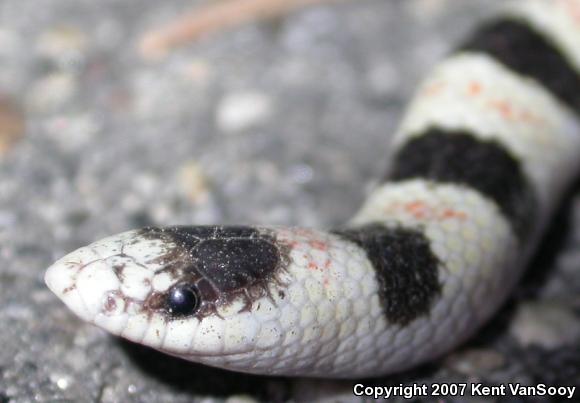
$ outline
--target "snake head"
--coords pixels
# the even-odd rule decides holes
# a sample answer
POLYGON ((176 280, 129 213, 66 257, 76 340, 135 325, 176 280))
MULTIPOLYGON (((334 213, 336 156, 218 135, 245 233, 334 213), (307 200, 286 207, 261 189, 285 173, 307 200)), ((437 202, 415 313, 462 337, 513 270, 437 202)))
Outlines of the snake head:
POLYGON ((275 300, 283 297, 281 290, 287 258, 283 249, 277 241, 273 230, 244 227, 192 226, 188 227, 150 228, 130 231, 106 238, 68 254, 50 267, 45 274, 45 280, 49 288, 78 316, 114 334, 162 351, 196 361, 222 366, 224 361, 236 356, 243 358, 276 335, 268 332, 254 312, 268 308, 276 317, 275 300))

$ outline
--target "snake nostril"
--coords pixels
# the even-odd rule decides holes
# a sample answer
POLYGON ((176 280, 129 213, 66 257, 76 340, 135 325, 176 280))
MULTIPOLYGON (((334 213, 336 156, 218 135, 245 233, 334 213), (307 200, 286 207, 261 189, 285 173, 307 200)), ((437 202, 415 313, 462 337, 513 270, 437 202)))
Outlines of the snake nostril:
POLYGON ((169 290, 167 294, 166 305, 166 309, 172 316, 179 317, 189 316, 195 313, 199 307, 201 302, 199 292, 196 287, 188 284, 178 284, 169 290))

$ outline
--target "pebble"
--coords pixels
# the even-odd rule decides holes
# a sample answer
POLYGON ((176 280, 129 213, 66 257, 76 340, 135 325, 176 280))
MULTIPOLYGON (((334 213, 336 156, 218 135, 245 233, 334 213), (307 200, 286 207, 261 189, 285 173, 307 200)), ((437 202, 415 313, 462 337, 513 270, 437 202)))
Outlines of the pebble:
POLYGON ((446 365, 457 372, 470 376, 483 375, 487 374, 504 366, 506 362, 505 357, 499 352, 489 349, 481 349, 471 348, 473 349, 462 350, 451 354, 446 360, 446 365))
POLYGON ((216 119, 216 124, 221 131, 227 133, 236 133, 250 128, 267 120, 272 113, 273 107, 271 98, 267 95, 259 92, 248 91, 228 94, 222 99, 217 108, 216 119))
POLYGON ((77 85, 76 81, 71 74, 63 72, 56 72, 47 75, 38 80, 32 87, 28 101, 31 108, 38 112, 50 112, 62 106, 69 101, 76 91, 77 85))
POLYGON ((225 401, 225 403, 258 403, 258 400, 255 399, 250 396, 246 395, 235 395, 228 397, 225 401))
POLYGON ((40 35, 37 46, 40 54, 57 61, 64 61, 74 59, 83 53, 87 46, 88 40, 86 34, 76 27, 68 26, 57 26, 46 31, 40 35))
POLYGON ((50 379, 59 389, 64 390, 68 389, 71 383, 71 379, 68 375, 56 374, 50 374, 50 379))
POLYGON ((212 76, 212 71, 211 67, 208 62, 202 59, 192 59, 187 61, 183 64, 179 66, 182 76, 188 81, 195 84, 202 85, 207 84, 212 76))
POLYGON ((512 322, 509 330, 511 335, 516 338, 522 346, 529 346, 534 345, 550 349, 577 342, 580 337, 580 320, 569 307, 552 302, 540 301, 538 302, 527 302, 522 304, 518 309, 512 322))
POLYGON ((309 183, 313 180, 314 176, 314 171, 311 165, 305 164, 295 164, 288 169, 287 175, 290 182, 301 185, 309 183))
POLYGON ((366 84, 366 88, 370 95, 378 99, 387 99, 395 95, 399 84, 398 74, 395 67, 391 61, 381 61, 373 65, 368 71, 365 78, 366 84))
POLYGON ((407 6, 411 12, 419 18, 426 19, 439 17, 438 16, 448 10, 450 0, 418 0, 416 1, 407 2, 407 6))
POLYGON ((209 186, 205 175, 200 165, 196 161, 190 160, 181 167, 179 171, 179 182, 182 191, 193 204, 202 204, 208 200, 209 194, 209 186))
POLYGON ((59 115, 47 120, 45 125, 46 133, 58 144, 59 148, 68 152, 78 152, 82 150, 98 132, 101 129, 98 121, 91 113, 80 113, 82 114, 64 115, 59 115))
POLYGON ((20 49, 21 43, 21 38, 16 31, 0 28, 0 56, 5 56, 7 57, 16 53, 20 49))

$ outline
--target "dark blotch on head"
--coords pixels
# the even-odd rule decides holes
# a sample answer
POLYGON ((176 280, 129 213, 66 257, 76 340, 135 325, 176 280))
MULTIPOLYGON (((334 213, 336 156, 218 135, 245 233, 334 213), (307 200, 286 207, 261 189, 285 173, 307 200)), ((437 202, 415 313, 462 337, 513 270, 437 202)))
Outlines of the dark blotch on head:
MULTIPOLYGON (((286 267, 288 259, 283 248, 278 245, 271 231, 242 226, 177 226, 175 227, 158 228, 152 227, 143 229, 141 233, 145 238, 166 240, 169 246, 166 254, 160 258, 164 267, 162 270, 171 273, 182 284, 186 284, 195 291, 197 299, 201 300, 197 315, 202 317, 215 311, 217 306, 228 303, 238 296, 244 298, 246 310, 256 298, 269 294, 268 288, 271 282, 280 286, 277 276, 286 267)), ((165 301, 179 300, 183 296, 178 289, 172 297, 171 290, 165 301)), ((154 309, 159 309, 159 302, 153 297, 150 306, 154 309)), ((177 307, 170 311, 179 311, 177 307)))
POLYGON ((399 181, 417 178, 431 180, 437 182, 464 185, 478 191, 496 203, 504 215, 510 222, 516 234, 523 240, 532 230, 536 215, 537 203, 536 197, 522 170, 521 163, 507 151, 504 146, 496 142, 479 139, 466 131, 448 131, 432 128, 421 134, 412 138, 396 153, 390 172, 385 179, 399 181))
POLYGON ((335 231, 332 232, 356 244, 364 249, 375 270, 377 279, 380 285, 379 290, 379 295, 387 320, 393 323, 404 325, 421 316, 429 313, 432 304, 441 291, 441 286, 438 279, 438 267, 440 263, 431 250, 429 242, 423 234, 416 230, 401 228, 389 228, 379 224, 369 224, 360 227, 335 231))
POLYGON ((197 270, 206 278, 214 283, 218 289, 225 292, 238 289, 268 277, 278 265, 280 258, 278 250, 271 242, 263 239, 226 238, 203 241, 195 248, 195 256, 198 260, 197 270))
POLYGON ((246 226, 207 226, 202 225, 198 226, 183 226, 161 227, 148 227, 141 230, 144 235, 150 237, 167 237, 180 246, 190 249, 194 248, 200 241, 211 239, 240 238, 253 238, 260 237, 259 231, 254 228, 246 226))
POLYGON ((189 271, 194 271, 207 280, 220 291, 227 292, 247 287, 258 281, 267 280, 272 273, 278 266, 281 259, 279 250, 273 237, 260 233, 256 228, 241 226, 224 227, 220 226, 178 226, 155 230, 170 238, 173 242, 186 251, 190 259, 189 271))
POLYGON ((484 52, 493 57, 510 69, 518 73, 535 79, 555 96, 568 105, 576 112, 580 114, 580 75, 572 66, 564 54, 552 43, 547 35, 542 33, 525 22, 511 19, 503 19, 488 23, 474 33, 472 37, 460 48, 464 50, 484 52))

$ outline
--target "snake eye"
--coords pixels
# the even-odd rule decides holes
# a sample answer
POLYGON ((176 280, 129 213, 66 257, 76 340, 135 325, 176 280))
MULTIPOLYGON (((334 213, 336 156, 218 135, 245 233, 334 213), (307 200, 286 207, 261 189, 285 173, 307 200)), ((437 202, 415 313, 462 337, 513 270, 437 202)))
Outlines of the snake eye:
POLYGON ((195 313, 199 307, 201 301, 200 300, 199 291, 194 286, 186 284, 181 284, 175 286, 168 291, 166 303, 167 310, 172 316, 179 317, 189 316, 195 313))

